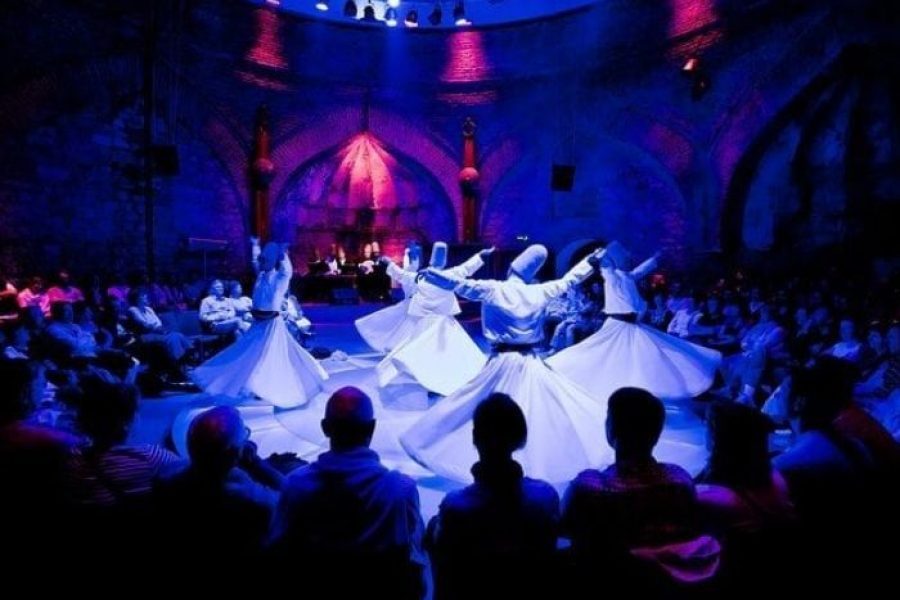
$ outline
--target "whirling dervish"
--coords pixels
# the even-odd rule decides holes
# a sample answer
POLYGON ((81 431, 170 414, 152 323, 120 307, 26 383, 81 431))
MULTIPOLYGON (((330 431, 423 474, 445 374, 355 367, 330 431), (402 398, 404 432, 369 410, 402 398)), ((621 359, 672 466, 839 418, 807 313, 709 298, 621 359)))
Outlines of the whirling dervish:
POLYGON ((568 481, 582 470, 609 462, 613 453, 603 439, 606 409, 579 387, 547 367, 535 350, 544 337, 544 315, 548 303, 588 277, 594 270, 586 258, 560 279, 543 283, 531 283, 546 260, 548 251, 542 245, 532 245, 511 263, 506 280, 467 280, 433 269, 426 271, 425 278, 431 284, 455 291, 460 297, 482 302, 482 323, 484 334, 493 347, 493 354, 476 377, 454 393, 433 406, 400 438, 401 444, 412 458, 435 473, 459 481, 472 480, 468 469, 478 459, 472 443, 472 420, 476 406, 493 392, 507 393, 522 409, 528 423, 528 442, 515 456, 529 476, 556 482, 568 481))
POLYGON ((661 399, 689 398, 700 394, 711 387, 721 359, 719 352, 667 334, 638 322, 647 305, 637 289, 637 282, 656 268, 659 254, 655 255, 633 269, 629 269, 629 254, 621 244, 612 241, 599 261, 599 269, 604 280, 605 312, 607 317, 601 329, 584 340, 549 358, 548 365, 584 388, 605 405, 609 396, 621 387, 636 387, 645 389, 661 399))
POLYGON ((329 377, 324 369, 291 335, 280 312, 288 290, 293 271, 291 262, 284 246, 270 241, 261 251, 258 238, 252 238, 252 255, 257 277, 252 296, 253 323, 248 331, 227 348, 191 372, 192 380, 207 393, 235 397, 254 396, 282 408, 291 408, 305 404, 322 389, 322 383, 329 377))
MULTIPOLYGON (((448 395, 477 375, 486 362, 486 357, 454 317, 462 311, 453 291, 441 288, 421 278, 417 274, 400 268, 387 257, 381 259, 387 266, 387 273, 406 289, 413 290, 407 311, 414 324, 408 335, 375 368, 380 386, 403 383, 417 383, 428 390, 441 395, 448 395)), ((445 242, 437 242, 433 245, 429 268, 450 277, 463 279, 472 275, 484 265, 484 259, 493 252, 494 248, 482 250, 460 265, 446 269, 448 248, 445 242)))
MULTIPOLYGON (((408 314, 408 308, 412 297, 416 290, 415 280, 406 283, 393 277, 401 286, 404 296, 402 301, 357 319, 354 323, 358 332, 368 345, 379 352, 389 352, 408 336, 415 324, 416 319, 408 314)), ((420 268, 422 248, 417 242, 410 242, 404 250, 403 271, 414 274, 418 272, 420 268)))

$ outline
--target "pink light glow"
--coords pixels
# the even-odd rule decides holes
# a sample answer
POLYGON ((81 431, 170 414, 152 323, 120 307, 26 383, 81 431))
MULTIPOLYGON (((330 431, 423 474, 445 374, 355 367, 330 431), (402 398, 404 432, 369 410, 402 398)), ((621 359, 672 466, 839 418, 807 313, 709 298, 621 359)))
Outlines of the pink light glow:
POLYGON ((397 166, 397 162, 374 136, 366 131, 351 139, 339 152, 340 162, 332 182, 332 187, 328 204, 332 205, 332 200, 345 199, 345 206, 352 209, 369 208, 376 209, 392 209, 396 207, 396 189, 391 173, 397 166))
MULTIPOLYGON (((671 16, 668 33, 670 38, 681 36, 705 27, 713 25, 718 21, 719 17, 715 4, 715 0, 670 0, 671 16)), ((690 49, 674 53, 679 57, 713 45, 719 41, 723 35, 721 28, 714 27, 691 40, 690 49)))
POLYGON ((256 27, 254 43, 247 56, 247 60, 260 66, 275 69, 284 69, 288 66, 284 56, 281 40, 279 35, 280 23, 278 14, 273 10, 262 8, 255 11, 256 21, 256 27))
POLYGON ((482 81, 488 77, 492 67, 483 46, 482 34, 478 31, 468 30, 455 32, 447 37, 447 50, 448 58, 440 78, 444 82, 450 83, 459 82, 469 82, 482 81))

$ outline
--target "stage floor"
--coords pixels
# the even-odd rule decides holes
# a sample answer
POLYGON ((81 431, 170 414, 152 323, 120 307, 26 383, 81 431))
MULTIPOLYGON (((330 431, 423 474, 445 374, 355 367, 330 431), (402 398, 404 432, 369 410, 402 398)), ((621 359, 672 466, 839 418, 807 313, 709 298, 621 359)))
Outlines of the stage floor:
MULTIPOLYGON (((409 458, 399 445, 398 438, 436 399, 429 399, 425 391, 417 386, 395 386, 387 392, 379 391, 373 369, 382 356, 372 352, 357 333, 353 324, 354 319, 379 309, 382 305, 330 306, 303 306, 318 332, 312 345, 340 350, 348 356, 345 360, 331 358, 321 362, 330 375, 325 390, 304 407, 283 411, 261 402, 244 401, 198 394, 166 395, 162 397, 144 399, 133 436, 134 442, 159 443, 169 438, 180 453, 184 453, 184 435, 188 421, 193 414, 215 404, 234 404, 241 410, 252 432, 251 439, 258 444, 261 457, 278 452, 292 452, 310 461, 328 447, 319 426, 327 399, 332 391, 346 385, 358 386, 371 396, 375 405, 377 424, 372 446, 379 454, 385 464, 413 477, 419 485, 423 516, 427 519, 436 512, 439 502, 447 492, 466 484, 435 476, 409 458)), ((705 428, 688 403, 667 405, 666 429, 655 454, 658 460, 679 464, 695 475, 706 461, 705 428)), ((464 326, 482 348, 486 348, 477 318, 462 322, 464 326)), ((597 435, 599 444, 605 432, 598 430, 597 435)), ((564 483, 558 489, 563 493, 564 483)))

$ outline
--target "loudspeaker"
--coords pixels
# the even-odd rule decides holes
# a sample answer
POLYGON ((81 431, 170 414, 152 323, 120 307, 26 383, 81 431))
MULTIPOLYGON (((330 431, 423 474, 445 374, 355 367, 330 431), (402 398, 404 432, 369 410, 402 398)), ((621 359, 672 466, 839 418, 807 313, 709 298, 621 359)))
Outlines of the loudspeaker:
POLYGON ((178 174, 180 170, 179 158, 177 146, 173 145, 156 145, 152 147, 152 157, 154 173, 161 176, 173 176, 178 174))
POLYGON ((551 174, 551 181, 550 185, 552 191, 571 191, 574 185, 575 165, 553 164, 551 174))

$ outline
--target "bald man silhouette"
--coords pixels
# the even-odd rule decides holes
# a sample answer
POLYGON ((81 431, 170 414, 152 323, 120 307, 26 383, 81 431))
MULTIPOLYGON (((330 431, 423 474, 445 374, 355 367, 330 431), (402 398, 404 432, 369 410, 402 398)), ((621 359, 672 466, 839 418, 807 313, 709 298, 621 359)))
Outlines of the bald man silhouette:
POLYGON ((420 513, 418 491, 412 479, 381 464, 378 454, 369 448, 376 425, 372 400, 356 387, 345 387, 336 391, 328 401, 321 426, 330 443, 330 449, 320 455, 316 461, 291 473, 286 482, 272 525, 271 542, 276 557, 291 565, 300 560, 312 588, 335 597, 360 597, 364 596, 402 598, 421 597, 425 562, 422 546, 424 527, 420 513))

